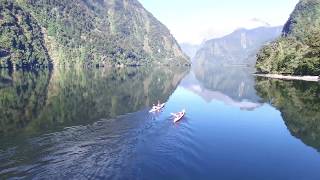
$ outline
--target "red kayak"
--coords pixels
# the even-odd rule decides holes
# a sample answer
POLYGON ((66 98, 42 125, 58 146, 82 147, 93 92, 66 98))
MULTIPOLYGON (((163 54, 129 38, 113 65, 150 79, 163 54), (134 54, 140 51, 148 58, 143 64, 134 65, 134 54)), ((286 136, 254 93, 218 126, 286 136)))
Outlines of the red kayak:
POLYGON ((176 113, 172 113, 172 115, 174 118, 174 123, 178 122, 179 121, 184 117, 186 112, 184 111, 186 110, 182 110, 181 112, 176 113))

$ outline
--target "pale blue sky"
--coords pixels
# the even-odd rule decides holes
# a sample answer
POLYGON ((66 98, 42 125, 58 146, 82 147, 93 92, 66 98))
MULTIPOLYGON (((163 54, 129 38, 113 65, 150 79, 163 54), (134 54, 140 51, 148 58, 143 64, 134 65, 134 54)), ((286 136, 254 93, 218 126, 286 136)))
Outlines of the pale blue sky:
POLYGON ((219 37, 227 34, 240 27, 251 28, 263 25, 263 23, 252 20, 257 19, 267 22, 273 26, 278 25, 283 25, 299 0, 139 0, 147 10, 151 12, 152 14, 169 28, 172 33, 180 43, 185 42, 194 43, 192 44, 200 43, 205 39, 209 39, 215 37, 219 37))

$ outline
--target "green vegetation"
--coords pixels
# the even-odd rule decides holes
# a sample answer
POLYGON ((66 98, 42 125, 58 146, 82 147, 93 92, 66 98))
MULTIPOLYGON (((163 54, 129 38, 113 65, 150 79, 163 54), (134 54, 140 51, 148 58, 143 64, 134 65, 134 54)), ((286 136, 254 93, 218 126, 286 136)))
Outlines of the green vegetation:
POLYGON ((0 137, 7 133, 15 132, 17 128, 20 128, 25 126, 38 116, 40 112, 45 104, 47 96, 47 90, 50 78, 50 71, 29 71, 31 72, 23 71, 15 71, 11 72, 7 70, 1 70, 0 73, 0 137))
POLYGON ((23 10, 18 6, 10 2, 1 0, 0 3, 0 67, 6 67, 11 68, 15 67, 20 68, 27 68, 48 67, 52 64, 48 55, 47 50, 44 44, 43 34, 41 33, 41 29, 33 17, 28 13, 23 10))
MULTIPOLYGON (((41 47, 47 48, 50 56, 52 58, 55 65, 84 65, 99 66, 130 65, 141 65, 156 62, 163 64, 189 64, 187 57, 182 52, 179 46, 167 28, 146 11, 138 1, 134 0, 129 1, 125 0, 91 1, 93 0, 62 0, 58 1, 46 0, 11 0, 10 5, 13 1, 15 7, 19 7, 21 13, 27 14, 34 24, 36 22, 41 26, 31 29, 25 28, 22 32, 28 33, 32 32, 41 34, 41 28, 44 35, 45 47, 41 36, 41 44, 35 44, 33 49, 41 47), (32 18, 29 14, 32 14, 32 18)), ((12 34, 1 35, 2 41, 7 44, 8 48, 15 46, 5 38, 13 38, 12 34)), ((9 51, 1 47, 0 53, 7 56, 9 51)), ((7 13, 15 14, 15 11, 9 8, 7 13)), ((20 23, 17 18, 10 21, 14 23, 20 23)), ((43 55, 32 51, 29 51, 39 56, 43 57, 43 55)), ((19 56, 27 56, 27 53, 20 53, 19 56)), ((8 31, 7 25, 1 30, 8 31)), ((0 0, 7 4, 10 0, 0 0)), ((3 61, 10 62, 10 60, 4 59, 3 61)))
POLYGON ((306 144, 320 150, 320 87, 318 83, 307 82, 301 81, 290 81, 274 80, 263 78, 257 78, 256 83, 256 88, 258 95, 262 97, 264 101, 269 103, 276 107, 280 111, 283 118, 286 124, 292 135, 302 140, 306 144))
POLYGON ((320 75, 320 0, 301 0, 296 7, 287 23, 285 25, 283 31, 283 37, 268 45, 261 49, 257 57, 257 62, 256 66, 259 72, 264 73, 293 74, 292 75, 320 75))

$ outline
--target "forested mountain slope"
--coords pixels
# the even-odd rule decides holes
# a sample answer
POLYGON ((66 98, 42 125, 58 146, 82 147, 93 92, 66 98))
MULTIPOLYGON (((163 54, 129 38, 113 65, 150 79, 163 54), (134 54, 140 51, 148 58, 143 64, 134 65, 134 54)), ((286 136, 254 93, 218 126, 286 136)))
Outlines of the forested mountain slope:
MULTIPOLYGON (((55 65, 83 64, 90 65, 139 65, 154 62, 165 64, 189 64, 188 58, 181 50, 176 41, 167 28, 147 11, 143 7, 137 0, 14 0, 10 1, 6 0, 1 0, 1 8, 14 6, 21 9, 22 13, 30 15, 31 14, 35 24, 41 26, 41 32, 37 29, 32 31, 44 35, 40 40, 42 45, 32 44, 36 47, 44 46, 48 50, 49 54, 55 65)), ((8 53, 1 46, 1 60, 3 65, 7 63, 2 57, 8 53)), ((2 32, 7 31, 7 27, 1 25, 1 44, 4 36, 9 36, 2 32)), ((39 58, 31 58, 26 61, 27 64, 32 64, 39 58)), ((7 8, 8 13, 14 14, 17 12, 10 8, 7 8)), ((17 59, 13 57, 9 60, 19 67, 19 64, 14 63, 17 59)), ((31 31, 30 28, 23 31, 27 33, 31 31)), ((15 35, 19 35, 22 33, 16 32, 15 35)), ((2 17, 0 23, 4 23, 2 17)), ((39 59, 45 59, 44 55, 39 59)))
POLYGON ((260 51, 257 57, 257 62, 256 66, 259 72, 266 73, 291 74, 298 75, 320 75, 320 0, 300 0, 283 29, 283 34, 281 38, 266 46, 260 51))

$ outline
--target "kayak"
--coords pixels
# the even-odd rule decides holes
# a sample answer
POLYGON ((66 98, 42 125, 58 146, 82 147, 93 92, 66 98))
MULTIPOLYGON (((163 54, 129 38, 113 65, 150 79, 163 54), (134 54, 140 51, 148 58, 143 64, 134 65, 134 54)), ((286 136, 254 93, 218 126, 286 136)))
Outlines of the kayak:
POLYGON ((178 122, 179 121, 184 117, 186 112, 185 111, 184 109, 183 111, 176 113, 172 113, 172 114, 174 118, 174 123, 178 122))
POLYGON ((164 103, 159 106, 153 106, 152 109, 148 112, 152 113, 153 112, 157 112, 161 110, 165 105, 165 103, 164 103))

